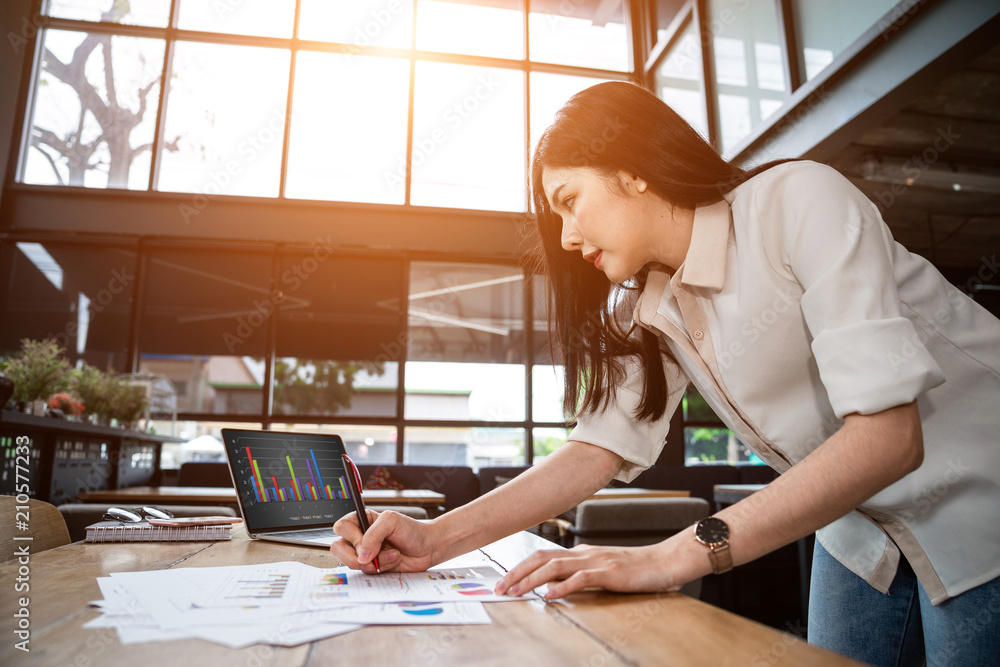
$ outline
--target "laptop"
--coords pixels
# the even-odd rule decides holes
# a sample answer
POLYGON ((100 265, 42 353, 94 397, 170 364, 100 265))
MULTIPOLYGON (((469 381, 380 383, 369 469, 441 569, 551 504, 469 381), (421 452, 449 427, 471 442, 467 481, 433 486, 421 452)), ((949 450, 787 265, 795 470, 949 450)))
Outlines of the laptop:
POLYGON ((345 450, 341 437, 337 435, 230 429, 222 429, 229 466, 245 526, 251 539, 256 539, 328 548, 335 538, 332 528, 333 523, 355 510, 349 491, 341 457, 345 450))

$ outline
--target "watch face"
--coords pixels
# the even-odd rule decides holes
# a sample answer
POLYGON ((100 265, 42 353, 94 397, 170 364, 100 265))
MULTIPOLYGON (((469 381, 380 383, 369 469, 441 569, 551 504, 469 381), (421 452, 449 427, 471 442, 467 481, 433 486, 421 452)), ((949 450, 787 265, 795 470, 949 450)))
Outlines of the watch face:
POLYGON ((709 517, 699 521, 695 526, 695 536, 701 542, 710 546, 722 544, 728 541, 729 537, 729 528, 725 522, 715 517, 709 517))

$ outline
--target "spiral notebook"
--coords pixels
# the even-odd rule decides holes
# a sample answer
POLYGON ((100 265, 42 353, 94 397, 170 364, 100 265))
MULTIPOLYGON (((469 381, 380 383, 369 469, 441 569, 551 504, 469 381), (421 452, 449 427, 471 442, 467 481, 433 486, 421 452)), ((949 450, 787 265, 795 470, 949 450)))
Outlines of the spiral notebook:
POLYGON ((101 543, 106 542, 161 542, 184 541, 218 541, 231 540, 231 524, 174 527, 154 526, 145 521, 125 524, 112 520, 97 523, 87 527, 85 542, 101 543))

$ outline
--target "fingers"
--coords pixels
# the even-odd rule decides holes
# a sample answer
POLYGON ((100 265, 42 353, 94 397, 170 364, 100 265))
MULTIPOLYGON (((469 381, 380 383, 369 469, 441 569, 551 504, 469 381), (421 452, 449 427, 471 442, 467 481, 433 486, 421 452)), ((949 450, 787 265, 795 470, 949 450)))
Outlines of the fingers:
POLYGON ((580 558, 572 555, 573 551, 557 550, 536 551, 506 574, 498 584, 495 590, 496 594, 506 594, 514 596, 521 595, 543 584, 569 575, 576 571, 581 564, 580 558))

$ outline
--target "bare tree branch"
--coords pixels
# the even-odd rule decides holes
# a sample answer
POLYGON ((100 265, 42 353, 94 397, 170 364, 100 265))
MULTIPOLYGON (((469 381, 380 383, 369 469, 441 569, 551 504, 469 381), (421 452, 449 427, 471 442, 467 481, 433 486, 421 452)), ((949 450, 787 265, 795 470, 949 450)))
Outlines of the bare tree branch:
POLYGON ((57 181, 58 185, 66 185, 58 169, 56 162, 49 153, 41 148, 42 142, 35 137, 32 137, 31 142, 31 146, 35 147, 38 152, 46 159, 50 166, 57 181))

